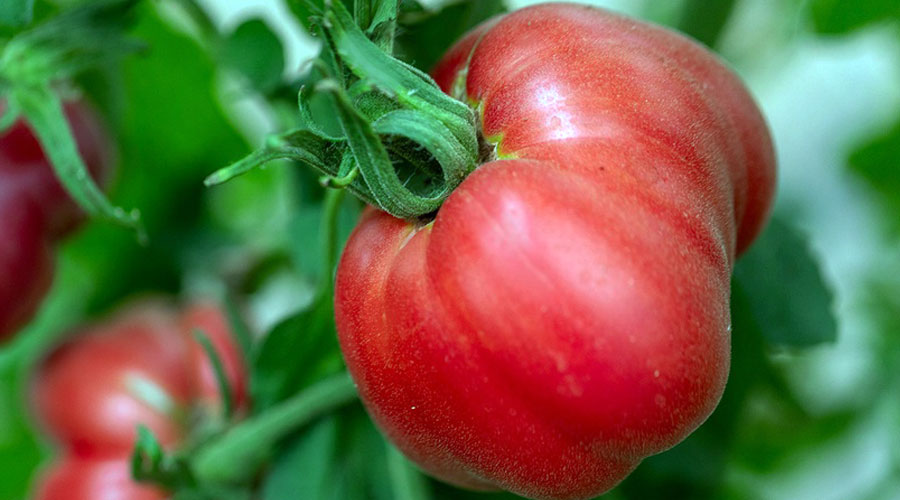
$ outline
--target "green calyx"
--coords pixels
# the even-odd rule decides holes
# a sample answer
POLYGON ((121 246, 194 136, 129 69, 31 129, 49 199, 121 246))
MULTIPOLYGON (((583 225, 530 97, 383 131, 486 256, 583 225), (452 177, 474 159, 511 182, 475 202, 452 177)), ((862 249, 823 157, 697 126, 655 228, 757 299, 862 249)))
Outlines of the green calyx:
POLYGON ((310 6, 311 10, 320 14, 314 30, 323 41, 322 53, 311 65, 319 80, 300 89, 298 101, 302 128, 273 137, 263 148, 238 162, 215 173, 206 180, 208 185, 217 184, 274 159, 289 159, 311 166, 326 176, 326 185, 338 188, 345 187, 364 201, 400 218, 418 218, 434 213, 448 196, 477 165, 479 148, 476 115, 467 105, 443 93, 430 76, 392 56, 393 39, 398 9, 396 1, 356 2, 353 16, 341 1, 326 2, 324 10, 310 6), (336 122, 331 128, 320 126, 311 108, 314 99, 326 102, 336 122))

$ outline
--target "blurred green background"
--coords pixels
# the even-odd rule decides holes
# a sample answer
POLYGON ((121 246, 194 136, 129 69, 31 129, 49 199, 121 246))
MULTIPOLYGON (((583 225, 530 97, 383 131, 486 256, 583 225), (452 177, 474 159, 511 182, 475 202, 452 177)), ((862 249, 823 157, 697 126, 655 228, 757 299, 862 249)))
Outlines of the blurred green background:
MULTIPOLYGON (((718 51, 746 81, 772 127, 779 163, 777 223, 738 265, 733 310, 734 362, 728 388, 720 408, 698 432, 673 450, 649 459, 608 498, 861 499, 900 499, 900 4, 895 0, 736 0, 613 0, 588 2, 686 31, 718 51), (807 258, 807 244, 834 299, 819 297, 820 277, 807 258), (830 306, 836 320, 836 338, 821 310, 830 306), (759 297, 777 305, 766 309, 759 297)), ((297 119, 290 83, 303 77, 303 62, 316 54, 316 43, 304 32, 294 4, 273 0, 206 0, 200 3, 209 14, 207 27, 188 16, 175 0, 142 2, 131 35, 146 44, 146 50, 113 66, 85 73, 76 83, 104 116, 116 139, 120 167, 110 195, 120 206, 141 208, 152 244, 141 248, 128 231, 96 221, 65 243, 58 254, 56 283, 38 317, 13 345, 0 349, 0 500, 24 499, 35 469, 51 452, 29 422, 26 398, 28 374, 33 363, 69 326, 104 313, 134 294, 222 295, 226 288, 242 291, 250 324, 262 332, 311 301, 321 251, 317 240, 320 192, 311 173, 288 165, 275 165, 209 191, 201 186, 204 176, 246 154, 268 134, 297 119)), ((356 406, 340 418, 325 418, 285 447, 266 484, 264 498, 285 498, 283 491, 306 491, 310 498, 394 498, 386 482, 393 461, 372 458, 371 450, 386 446, 356 406)), ((437 498, 511 499, 503 494, 471 494, 430 482, 420 485, 437 498)), ((347 200, 341 220, 344 234, 351 228, 359 205, 347 200)), ((36 14, 50 15, 60 4, 38 1, 36 14)), ((483 13, 466 11, 456 17, 462 25, 483 13)), ((509 8, 538 2, 509 1, 509 8)), ((430 55, 410 52, 421 63, 430 55)))

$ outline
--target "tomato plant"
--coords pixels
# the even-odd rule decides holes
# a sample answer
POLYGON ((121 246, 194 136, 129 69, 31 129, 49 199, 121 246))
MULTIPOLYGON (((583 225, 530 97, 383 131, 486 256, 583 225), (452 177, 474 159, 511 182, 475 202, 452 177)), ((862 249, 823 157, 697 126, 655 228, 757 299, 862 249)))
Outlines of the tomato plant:
POLYGON ((645 457, 672 447, 700 425, 714 409, 726 384, 730 355, 729 281, 736 254, 747 248, 767 218, 774 185, 774 155, 765 122, 739 80, 704 48, 675 33, 585 6, 557 4, 523 9, 477 28, 449 51, 433 72, 439 85, 478 110, 488 158, 451 193, 432 221, 407 221, 369 210, 348 243, 337 275, 336 314, 342 349, 363 401, 386 435, 427 472, 455 484, 480 489, 504 488, 532 498, 588 498, 613 488, 645 457))
POLYGON ((245 370, 241 356, 234 344, 224 314, 210 303, 194 304, 178 315, 165 305, 157 302, 140 302, 119 311, 110 319, 74 332, 69 340, 56 348, 40 365, 32 382, 32 405, 44 429, 62 448, 63 458, 40 483, 41 498, 54 498, 53 493, 72 484, 85 499, 106 491, 126 499, 131 494, 157 498, 158 494, 134 484, 129 475, 127 458, 135 447, 140 426, 146 428, 163 447, 173 449, 183 443, 194 430, 203 430, 222 408, 223 395, 209 355, 192 336, 196 330, 207 335, 224 372, 224 379, 244 411, 248 404, 244 389, 245 370))
MULTIPOLYGON (((845 8, 813 0, 808 10, 770 4, 764 12, 733 1, 615 2, 623 14, 572 3, 533 4, 530 0, 298 0, 241 13, 227 0, 159 2, 41 0, 0 2, 0 339, 28 331, 0 349, 0 500, 74 498, 233 500, 388 500, 553 499, 762 496, 789 497, 810 485, 808 498, 892 496, 890 424, 899 400, 878 393, 895 386, 893 340, 875 337, 878 355, 830 363, 838 348, 829 282, 850 259, 849 242, 831 235, 805 238, 815 218, 846 225, 859 211, 828 167, 838 144, 790 144, 797 136, 821 134, 850 110, 897 96, 865 81, 875 57, 853 68, 854 104, 804 109, 806 90, 841 84, 817 63, 803 71, 804 57, 771 52, 788 37, 807 50, 829 52, 810 29, 836 32, 890 19, 884 8, 846 22, 845 8), (820 448, 859 434, 884 437, 865 460, 839 460, 841 473, 823 477, 772 463, 826 463, 820 448), (776 174, 772 140, 759 109, 765 109, 779 143, 779 204, 770 216, 776 174), (815 198, 841 200, 840 218, 807 203, 815 198), (116 168, 112 200, 102 190, 114 160, 116 168), (815 263, 817 248, 830 263, 824 274, 815 263), (227 304, 177 299, 213 296, 227 304), (99 220, 74 235, 88 216, 99 220)), ((891 203, 889 183, 882 182, 892 131, 850 160, 891 203)), ((878 318, 896 317, 895 289, 885 285, 878 318)), ((866 303, 844 294, 841 311, 866 303)), ((856 56, 840 49, 841 68, 856 56)), ((854 41, 862 47, 885 33, 854 41)))
MULTIPOLYGON (((53 261, 50 249, 56 241, 74 230, 84 217, 83 213, 64 190, 56 177, 48 159, 33 132, 25 120, 19 119, 0 135, 0 201, 3 205, 1 230, 8 232, 0 244, 0 269, 7 270, 3 275, 12 277, 0 283, 0 341, 12 335, 33 316, 52 280, 53 261)), ((83 158, 91 174, 100 181, 108 176, 111 165, 110 141, 90 110, 83 103, 71 102, 66 105, 65 114, 83 158)))

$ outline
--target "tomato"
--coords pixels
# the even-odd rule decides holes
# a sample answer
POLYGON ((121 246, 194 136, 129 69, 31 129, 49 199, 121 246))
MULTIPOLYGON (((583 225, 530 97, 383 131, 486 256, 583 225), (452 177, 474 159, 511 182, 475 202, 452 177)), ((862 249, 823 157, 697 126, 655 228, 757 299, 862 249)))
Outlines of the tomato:
POLYGON ((168 494, 154 487, 137 484, 131 479, 128 458, 110 459, 86 459, 74 457, 65 457, 42 474, 39 479, 37 489, 34 495, 34 500, 162 500, 169 498, 168 494))
MULTIPOLYGON (((0 275, 5 276, 0 285, 0 342, 9 338, 32 318, 52 280, 52 243, 74 230, 85 216, 59 183, 38 141, 25 121, 20 119, 0 136, 0 275)), ((91 112, 82 104, 68 103, 64 109, 82 156, 93 176, 100 182, 107 177, 111 164, 109 140, 91 112)))
POLYGON ((104 498, 129 500, 167 498, 155 489, 138 485, 131 480, 128 459, 133 449, 139 424, 147 427, 164 447, 175 450, 194 430, 205 430, 211 411, 221 411, 221 399, 209 358, 189 333, 196 327, 204 330, 219 354, 240 408, 247 406, 245 363, 233 340, 224 314, 214 305, 201 302, 179 312, 158 301, 145 300, 123 308, 104 321, 81 328, 48 355, 37 368, 31 387, 32 408, 47 434, 59 444, 64 458, 38 481, 38 499, 57 499, 104 498))
MULTIPOLYGON (((75 229, 85 215, 69 196, 57 179, 50 163, 28 123, 20 119, 0 136, 0 183, 10 186, 16 186, 38 203, 47 220, 49 237, 57 239, 75 229)), ((111 141, 95 115, 85 104, 76 101, 65 103, 64 110, 83 161, 96 181, 103 183, 110 174, 112 159, 111 141)))
POLYGON ((433 73, 439 85, 477 109, 490 157, 451 194, 432 221, 403 221, 371 208, 366 212, 345 248, 336 277, 336 319, 342 350, 363 402, 379 427, 411 460, 436 477, 466 488, 508 490, 531 498, 572 499, 593 497, 614 487, 646 457, 674 446, 700 425, 714 409, 723 393, 730 362, 730 275, 735 257, 751 243, 767 217, 774 187, 774 156, 767 127, 751 97, 732 72, 700 45, 672 32, 590 7, 570 4, 546 4, 520 10, 475 29, 448 52, 433 73))
POLYGON ((52 280, 53 262, 48 241, 45 235, 43 219, 37 204, 20 193, 0 184, 0 277, 0 342, 8 338, 29 321, 36 311, 52 280))
POLYGON ((203 405, 210 409, 218 409, 221 404, 222 396, 212 363, 203 348, 191 338, 195 329, 205 333, 222 362, 225 374, 232 391, 235 407, 246 408, 248 404, 247 384, 245 374, 247 370, 241 353, 233 338, 226 316, 219 307, 211 303, 198 302, 185 309, 181 316, 181 326, 190 340, 190 367, 193 372, 192 377, 196 384, 195 391, 195 404, 203 405))
POLYGON ((175 445, 182 437, 192 393, 191 373, 187 363, 188 347, 181 336, 173 313, 161 304, 139 303, 120 312, 107 322, 86 327, 50 354, 39 367, 33 381, 32 398, 35 411, 50 435, 66 448, 81 456, 112 456, 131 453, 138 424, 147 426, 164 445, 175 445))

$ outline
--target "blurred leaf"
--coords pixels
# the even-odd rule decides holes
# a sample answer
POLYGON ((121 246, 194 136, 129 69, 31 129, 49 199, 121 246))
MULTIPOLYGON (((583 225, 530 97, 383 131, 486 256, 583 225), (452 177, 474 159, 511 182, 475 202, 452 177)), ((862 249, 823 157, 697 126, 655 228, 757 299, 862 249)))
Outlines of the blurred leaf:
POLYGON ((328 416, 288 444, 275 460, 263 483, 262 494, 263 500, 282 500, 290 498, 297 498, 302 493, 303 498, 314 500, 329 498, 328 492, 336 487, 331 480, 334 470, 335 455, 337 451, 338 433, 337 416, 328 416))
MULTIPOLYGON (((290 229, 290 243, 291 257, 296 268, 305 277, 318 282, 323 278, 324 271, 322 264, 324 257, 323 253, 324 249, 319 239, 318 231, 321 224, 323 206, 319 203, 307 203, 296 210, 290 229)), ((358 221, 361 205, 356 198, 348 196, 342 201, 337 221, 338 250, 342 249, 350 234, 358 221)))
POLYGON ((265 22, 260 19, 250 19, 238 26, 225 40, 222 51, 223 63, 242 74, 257 89, 264 92, 272 90, 281 83, 284 66, 284 51, 280 41, 265 22))
POLYGON ((750 249, 737 263, 734 274, 735 280, 747 294, 752 312, 764 336, 771 344, 791 346, 808 346, 836 340, 836 323, 832 309, 833 295, 822 276, 816 259, 812 254, 804 237, 777 218, 772 219, 763 233, 750 249))
POLYGON ((336 338, 334 320, 333 316, 334 312, 331 294, 322 294, 319 298, 306 308, 275 326, 266 337, 253 360, 251 383, 252 399, 257 410, 262 410, 294 394, 309 382, 327 374, 338 371, 341 367, 341 360, 336 338))
POLYGON ((322 419, 292 440, 277 457, 263 485, 263 500, 279 500, 291 498, 301 498, 311 500, 397 500, 391 488, 386 457, 387 448, 383 438, 373 425, 358 403, 322 419))
POLYGON ((485 20, 505 11, 502 0, 479 0, 477 1, 460 1, 449 4, 437 12, 414 13, 401 17, 402 29, 398 30, 399 35, 396 41, 396 49, 398 56, 425 71, 429 71, 451 45, 470 29, 485 20))
POLYGON ((829 34, 844 34, 872 23, 887 21, 900 21, 900 3, 896 0, 867 0, 863 1, 831 0, 813 0, 809 5, 810 11, 815 29, 818 33, 829 34))
POLYGON ((387 462, 393 488, 393 492, 395 500, 427 500, 432 498, 427 480, 419 470, 397 449, 393 445, 388 445, 387 450, 388 458, 387 462))
POLYGON ((360 404, 346 408, 340 415, 340 424, 339 461, 333 481, 338 486, 329 500, 397 500, 391 487, 387 465, 386 444, 383 436, 374 426, 360 404))
MULTIPOLYGON (((849 159, 850 169, 868 182, 871 187, 877 191, 885 204, 889 214, 900 214, 900 120, 890 130, 866 143, 852 153, 849 159)), ((900 219, 892 216, 891 221, 894 231, 900 231, 900 219)))
POLYGON ((134 34, 149 45, 146 55, 127 59, 118 71, 101 74, 86 82, 85 90, 102 98, 100 102, 108 111, 119 145, 119 172, 110 197, 118 204, 140 209, 150 240, 149 246, 139 247, 130 235, 95 224, 90 225, 66 251, 95 278, 95 287, 89 291, 92 309, 102 309, 125 295, 145 290, 174 291, 180 287, 182 252, 189 245, 203 219, 206 193, 202 181, 207 174, 247 152, 246 143, 228 121, 212 91, 216 72, 212 58, 190 37, 174 30, 160 20, 151 3, 143 3, 138 10, 139 19, 134 34))
MULTIPOLYGON (((311 24, 310 19, 313 16, 320 13, 326 0, 287 0, 288 7, 301 24, 309 33, 311 24), (315 12, 310 8, 309 3, 314 3, 317 7, 318 12, 315 12)), ((343 0, 348 9, 352 12, 353 8, 353 0, 343 0)))
POLYGON ((0 25, 15 27, 19 27, 27 25, 32 20, 34 0, 3 0, 0 4, 0 25))
POLYGON ((709 47, 715 47, 718 40, 731 15, 735 5, 735 0, 686 0, 682 10, 682 14, 678 29, 709 47))
POLYGON ((27 411, 22 407, 27 398, 19 389, 27 387, 23 383, 18 364, 9 363, 0 366, 0 470, 4 471, 0 477, 0 500, 16 500, 25 498, 25 493, 29 485, 29 481, 42 457, 41 450, 35 434, 31 431, 27 411))

